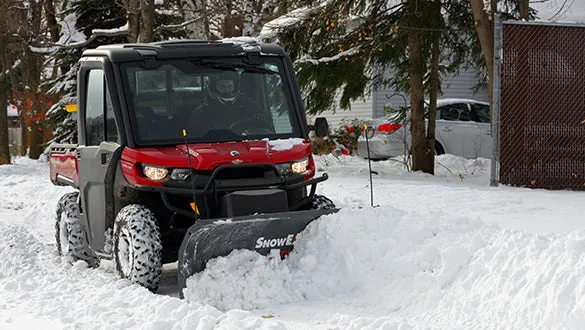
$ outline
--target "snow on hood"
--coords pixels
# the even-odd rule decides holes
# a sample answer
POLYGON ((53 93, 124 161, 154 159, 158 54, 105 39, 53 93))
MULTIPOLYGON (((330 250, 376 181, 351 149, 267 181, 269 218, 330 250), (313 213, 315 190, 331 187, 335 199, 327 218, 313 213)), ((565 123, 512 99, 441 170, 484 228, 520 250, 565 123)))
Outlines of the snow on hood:
POLYGON ((295 145, 303 144, 304 140, 300 138, 290 138, 288 139, 283 139, 271 140, 265 139, 273 150, 288 150, 292 149, 295 145))

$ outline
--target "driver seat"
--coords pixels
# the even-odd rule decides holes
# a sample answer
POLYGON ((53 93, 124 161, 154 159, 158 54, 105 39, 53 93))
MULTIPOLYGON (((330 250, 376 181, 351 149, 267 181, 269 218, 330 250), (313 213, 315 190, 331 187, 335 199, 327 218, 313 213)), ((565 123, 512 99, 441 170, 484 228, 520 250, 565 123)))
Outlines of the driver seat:
POLYGON ((158 130, 156 117, 157 117, 151 107, 145 106, 135 106, 135 112, 136 120, 138 127, 138 132, 141 139, 151 139, 155 138, 154 135, 158 130))

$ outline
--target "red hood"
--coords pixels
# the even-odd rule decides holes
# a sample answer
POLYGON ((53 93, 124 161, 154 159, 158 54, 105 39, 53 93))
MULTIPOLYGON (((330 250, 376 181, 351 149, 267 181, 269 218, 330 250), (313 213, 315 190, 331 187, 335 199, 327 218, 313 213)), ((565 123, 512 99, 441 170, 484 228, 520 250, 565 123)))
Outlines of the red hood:
MULTIPOLYGON (((191 158, 192 167, 199 170, 212 170, 218 166, 230 164, 243 164, 270 163, 274 164, 301 159, 311 154, 311 145, 309 140, 291 139, 274 141, 262 140, 200 144, 189 144, 188 147, 191 158)), ((122 155, 122 160, 131 163, 144 163, 152 165, 168 167, 189 167, 185 145, 178 145, 174 147, 155 148, 125 149, 122 155)))

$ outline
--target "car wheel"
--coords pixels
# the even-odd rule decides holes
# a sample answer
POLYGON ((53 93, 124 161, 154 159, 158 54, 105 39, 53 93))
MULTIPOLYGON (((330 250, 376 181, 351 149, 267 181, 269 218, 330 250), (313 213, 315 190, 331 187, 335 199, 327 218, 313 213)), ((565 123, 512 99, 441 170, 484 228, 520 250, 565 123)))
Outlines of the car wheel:
POLYGON ((144 206, 136 204, 132 204, 121 209, 116 218, 114 226, 114 257, 117 270, 122 278, 128 279, 133 283, 143 286, 154 292, 158 289, 162 272, 162 244, 160 232, 154 213, 144 206))
POLYGON ((95 253, 91 250, 88 243, 86 234, 80 220, 78 202, 79 192, 73 192, 64 195, 60 198, 57 205, 55 226, 56 232, 55 236, 57 245, 58 254, 68 258, 73 262, 80 260, 85 261, 91 267, 95 267, 99 266, 99 259, 95 253))
POLYGON ((439 142, 435 141, 435 155, 441 155, 445 154, 444 148, 443 147, 439 142))

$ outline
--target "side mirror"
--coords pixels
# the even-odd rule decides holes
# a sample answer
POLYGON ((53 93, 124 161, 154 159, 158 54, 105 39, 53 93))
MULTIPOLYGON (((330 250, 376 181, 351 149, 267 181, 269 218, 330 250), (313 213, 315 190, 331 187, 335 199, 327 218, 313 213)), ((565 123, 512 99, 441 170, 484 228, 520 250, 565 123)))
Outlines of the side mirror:
POLYGON ((315 118, 315 123, 314 127, 315 133, 317 137, 324 137, 328 135, 329 133, 329 127, 327 121, 325 117, 319 117, 315 118))

